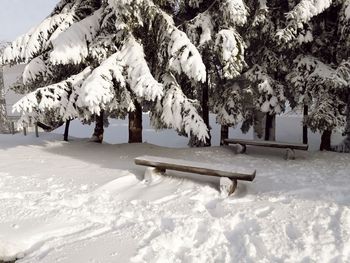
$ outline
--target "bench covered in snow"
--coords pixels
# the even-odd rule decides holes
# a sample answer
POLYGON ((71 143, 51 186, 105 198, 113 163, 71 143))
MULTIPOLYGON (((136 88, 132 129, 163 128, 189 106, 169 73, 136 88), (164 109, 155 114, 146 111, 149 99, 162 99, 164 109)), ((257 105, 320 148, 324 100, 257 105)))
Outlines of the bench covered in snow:
POLYGON ((232 166, 218 164, 208 163, 196 162, 185 160, 169 158, 160 157, 156 156, 141 156, 134 159, 135 164, 144 166, 155 167, 154 171, 158 173, 164 174, 168 170, 174 170, 182 172, 201 174, 203 175, 221 177, 220 182, 220 190, 223 192, 227 192, 228 195, 233 193, 237 186, 237 180, 252 181, 254 180, 257 171, 244 168, 240 168, 232 166))
POLYGON ((295 158, 295 154, 294 150, 308 150, 308 145, 306 144, 289 143, 272 141, 262 141, 254 140, 234 139, 224 139, 224 143, 225 145, 232 144, 239 144, 243 147, 241 152, 243 153, 246 152, 246 145, 260 146, 265 147, 283 148, 287 149, 286 152, 285 158, 288 159, 293 159, 295 158))

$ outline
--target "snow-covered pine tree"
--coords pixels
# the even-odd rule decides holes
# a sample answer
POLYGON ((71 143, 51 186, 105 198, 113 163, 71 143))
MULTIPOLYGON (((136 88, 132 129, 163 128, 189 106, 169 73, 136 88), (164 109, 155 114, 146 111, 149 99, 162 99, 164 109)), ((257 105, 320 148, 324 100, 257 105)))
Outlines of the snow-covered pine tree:
MULTIPOLYGON (((217 88, 213 91, 219 95, 213 104, 225 110, 217 111, 218 117, 225 116, 218 122, 234 125, 240 120, 244 120, 242 128, 245 132, 256 120, 254 112, 259 111, 266 113, 266 119, 283 111, 287 98, 293 107, 308 105, 310 109, 310 113, 304 121, 313 130, 327 131, 329 129, 344 127, 344 113, 349 83, 346 77, 348 70, 349 50, 348 51, 349 31, 349 1, 338 1, 308 0, 296 1, 292 0, 278 1, 252 1, 246 0, 243 4, 247 11, 246 20, 244 26, 235 26, 235 31, 241 36, 244 49, 240 71, 234 76, 218 83, 220 87, 224 87, 220 93, 217 88), (316 65, 323 65, 314 69, 307 69, 314 71, 308 73, 300 64, 304 63, 306 58, 316 61, 316 65), (299 83, 308 87, 313 93, 307 92, 305 97, 305 88, 296 86, 295 75, 299 75, 299 83), (231 112, 226 109, 232 108, 231 112)), ((242 3, 242 1, 232 1, 236 3, 242 3)))
MULTIPOLYGON (((250 126, 260 120, 256 116, 262 116, 267 120, 261 129, 266 131, 262 138, 271 139, 274 135, 268 133, 268 124, 273 125, 274 115, 283 111, 288 96, 290 100, 294 100, 293 90, 290 90, 286 76, 295 66, 292 62, 301 54, 309 54, 303 45, 313 41, 309 26, 311 18, 320 15, 331 6, 330 1, 313 1, 305 0, 298 2, 293 0, 275 1, 235 0, 219 1, 159 1, 174 15, 177 26, 187 33, 200 52, 207 69, 207 82, 211 95, 211 108, 217 115, 217 121, 223 125, 223 136, 227 136, 227 126, 233 126, 244 120, 242 130, 247 131, 250 126), (301 27, 299 23, 307 25, 299 32, 294 27, 301 27), (264 114, 258 114, 260 110, 264 114)), ((208 87, 203 86, 196 90, 196 95, 199 99, 208 87)), ((204 110, 206 102, 202 99, 202 107, 204 110)), ((193 89, 190 82, 189 86, 192 93, 193 89)), ((319 36, 324 39, 326 34, 319 36)))
POLYGON ((222 125, 222 140, 228 136, 228 126, 234 126, 243 121, 242 131, 246 132, 255 121, 256 112, 263 111, 264 115, 273 115, 282 111, 285 103, 283 74, 285 70, 283 66, 285 63, 274 40, 277 27, 283 23, 281 14, 285 11, 284 7, 273 1, 268 2, 271 6, 267 6, 266 1, 252 1, 230 0, 221 4, 215 3, 210 7, 213 12, 205 12, 202 18, 192 23, 203 24, 202 28, 191 31, 202 33, 197 39, 208 39, 204 51, 209 49, 211 55, 204 56, 209 73, 208 76, 211 89, 211 103, 212 111, 217 114, 217 122, 222 125), (213 35, 213 41, 208 37, 213 35))
MULTIPOLYGON (((323 129, 322 122, 332 125, 327 115, 322 107, 314 107, 325 95, 330 94, 328 101, 322 106, 331 108, 335 116, 344 117, 342 107, 347 90, 346 86, 348 82, 344 77, 347 71, 348 49, 349 45, 343 44, 349 42, 348 23, 349 1, 293 0, 277 1, 248 1, 233 0, 220 2, 214 1, 177 1, 175 5, 171 6, 170 1, 161 1, 168 4, 170 10, 175 10, 177 24, 185 31, 201 53, 207 68, 207 83, 212 91, 213 111, 218 114, 218 122, 222 124, 235 125, 240 121, 244 120, 242 129, 246 131, 248 127, 256 121, 254 112, 259 111, 265 113, 267 120, 273 121, 273 116, 283 111, 288 97, 291 106, 303 106, 305 101, 296 101, 295 89, 290 87, 290 75, 297 67, 296 62, 301 55, 315 57, 334 70, 331 78, 319 74, 310 79, 310 84, 328 91, 327 92, 314 94, 310 103, 310 113, 304 121, 310 128, 323 129), (330 43, 338 49, 344 49, 340 56, 332 49, 322 53, 330 43)), ((335 122, 333 127, 342 127, 344 122, 335 122)), ((306 75, 303 83, 309 82, 306 75)), ((265 139, 270 137, 266 132, 265 139)))
POLYGON ((287 15, 287 25, 279 31, 277 35, 281 44, 288 47, 295 54, 293 63, 290 72, 287 77, 291 87, 289 90, 289 98, 293 105, 307 105, 309 109, 309 115, 304 119, 304 123, 314 131, 318 130, 323 133, 320 149, 330 150, 330 138, 332 130, 344 128, 345 122, 345 115, 346 109, 350 106, 347 99, 349 95, 349 75, 350 71, 349 54, 349 45, 345 45, 349 40, 349 35, 345 32, 349 32, 349 1, 319 1, 304 0, 299 3, 292 5, 292 9, 287 15))
MULTIPOLYGON (((9 127, 7 117, 7 112, 5 95, 4 76, 3 66, 2 66, 0 62, 0 133, 5 133, 9 132, 9 127)), ((8 45, 8 43, 2 42, 0 42, 0 57, 3 52, 4 48, 8 45)))
POLYGON ((8 64, 23 63, 27 64, 22 77, 22 83, 18 83, 12 88, 17 92, 23 94, 29 94, 20 101, 14 107, 19 111, 27 109, 27 112, 23 112, 22 120, 27 123, 31 117, 37 121, 46 123, 42 126, 50 129, 58 126, 63 123, 65 116, 61 116, 64 112, 68 117, 75 116, 72 105, 74 95, 72 91, 72 81, 77 82, 75 75, 80 73, 82 66, 73 64, 65 65, 54 65, 49 59, 49 55, 52 49, 52 42, 63 32, 76 22, 81 20, 93 11, 88 7, 94 5, 93 1, 76 1, 62 0, 48 17, 36 27, 26 34, 15 40, 10 46, 5 49, 3 56, 3 63, 8 64), (72 99, 70 104, 68 103, 72 99))
MULTIPOLYGON (((320 62, 333 70, 332 77, 345 70, 347 64, 339 58, 347 59, 348 50, 343 44, 348 42, 348 1, 294 0, 276 1, 231 0, 219 1, 184 0, 180 1, 161 0, 117 1, 66 1, 61 2, 45 23, 13 44, 5 53, 4 60, 11 63, 30 62, 23 78, 26 89, 31 88, 30 83, 45 83, 44 89, 33 90, 36 100, 24 100, 16 106, 36 113, 50 109, 60 118, 75 117, 89 120, 103 110, 106 114, 121 117, 137 109, 134 122, 140 126, 140 110, 143 103, 147 102, 151 110, 152 123, 157 127, 171 127, 188 135, 193 134, 203 141, 208 135, 206 126, 197 112, 199 100, 204 108, 207 103, 205 93, 209 89, 211 110, 218 114, 218 122, 226 126, 233 126, 243 120, 242 129, 246 131, 254 121, 254 111, 260 110, 270 116, 282 111, 287 96, 292 106, 306 103, 298 94, 304 92, 295 85, 295 76, 299 75, 316 90, 322 86, 325 94, 332 94, 328 102, 317 108, 318 93, 313 94, 310 114, 305 121, 310 127, 330 127, 324 109, 331 108, 335 114, 343 115, 341 94, 345 86, 340 86, 335 95, 330 88, 333 77, 323 78, 322 74, 300 73, 300 61, 307 57, 320 62), (334 58, 334 48, 323 57, 322 50, 331 44, 342 48, 342 56, 334 58), (43 90, 60 96, 46 95, 46 99, 57 103, 41 103, 43 90)), ((340 116, 333 128, 342 124, 340 116)))
POLYGON ((91 120, 92 116, 103 111, 111 116, 122 117, 140 107, 144 101, 151 102, 152 118, 157 127, 164 126, 174 128, 188 135, 192 134, 203 140, 208 136, 206 127, 196 108, 196 102, 188 98, 183 92, 177 81, 178 76, 186 76, 190 81, 203 82, 206 78, 205 67, 198 51, 185 34, 177 28, 171 16, 164 11, 157 1, 74 1, 62 0, 51 15, 33 31, 15 41, 4 53, 4 63, 13 63, 24 62, 28 63, 23 79, 24 85, 21 89, 32 92, 16 104, 16 108, 24 113, 27 117, 31 115, 36 118, 44 112, 51 110, 64 121, 75 117, 91 120), (34 83, 45 87, 34 90, 30 90, 34 83))
POLYGON ((244 45, 244 55, 242 61, 246 63, 241 73, 232 78, 224 81, 232 88, 225 87, 223 91, 217 94, 226 94, 217 100, 218 105, 228 105, 234 110, 229 114, 223 111, 229 124, 234 125, 237 116, 244 120, 242 128, 245 130, 256 121, 252 112, 257 110, 266 113, 267 119, 283 110, 287 97, 292 107, 308 105, 310 109, 310 113, 304 121, 312 130, 327 131, 344 126, 344 112, 348 92, 349 82, 346 78, 349 70, 349 33, 349 1, 313 0, 257 1, 259 2, 246 0, 243 4, 248 12, 244 26, 236 26, 235 30, 242 37, 244 45), (302 63, 309 58, 317 64, 313 69, 302 69, 302 63), (294 76, 298 74, 300 84, 307 85, 312 92, 305 92, 305 88, 297 87, 294 76), (250 102, 253 108, 247 107, 247 102, 250 102))
MULTIPOLYGON (((201 114, 207 126, 210 127, 209 122, 209 110, 219 114, 218 119, 219 123, 225 124, 228 122, 226 118, 236 118, 228 115, 236 115, 239 107, 232 108, 233 107, 230 103, 232 96, 222 96, 222 93, 232 94, 227 89, 225 83, 240 75, 240 73, 244 65, 244 44, 242 38, 236 28, 242 26, 246 23, 248 12, 242 0, 227 0, 221 1, 211 0, 205 1, 197 0, 183 0, 181 1, 157 1, 162 5, 164 10, 166 10, 173 16, 177 27, 186 33, 191 41, 196 47, 200 53, 206 67, 207 77, 206 81, 200 85, 185 78, 179 78, 178 82, 188 96, 196 97, 201 105, 201 114), (227 102, 222 100, 227 97, 227 102)), ((204 144, 192 139, 191 142, 197 145, 210 145, 209 137, 204 144)))
MULTIPOLYGON (((280 1, 268 1, 238 0, 216 1, 177 1, 176 5, 172 7, 176 14, 176 20, 179 25, 189 36, 200 52, 207 69, 207 82, 197 90, 197 98, 203 96, 208 88, 210 95, 210 105, 211 111, 217 114, 217 122, 222 125, 222 140, 228 136, 228 126, 234 126, 243 121, 242 129, 245 133, 256 120, 257 112, 262 111, 263 115, 272 120, 274 115, 284 110, 286 86, 285 76, 288 71, 288 56, 282 53, 279 45, 276 40, 277 29, 285 25, 284 13, 289 11, 289 5, 280 1)), ((202 98, 202 107, 204 110, 206 102, 202 98)), ((171 8, 170 1, 163 1, 171 8)))

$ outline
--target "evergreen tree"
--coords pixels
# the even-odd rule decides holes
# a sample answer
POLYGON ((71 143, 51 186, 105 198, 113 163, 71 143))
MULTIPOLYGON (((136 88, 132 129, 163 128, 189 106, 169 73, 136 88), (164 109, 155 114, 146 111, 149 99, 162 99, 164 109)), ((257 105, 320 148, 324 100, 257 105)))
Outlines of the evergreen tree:
POLYGON ((207 137, 207 129, 197 111, 196 102, 187 97, 183 92, 177 81, 180 75, 194 82, 204 82, 206 78, 205 67, 197 50, 184 33, 177 28, 171 16, 162 10, 156 1, 77 1, 62 0, 51 15, 33 31, 21 37, 5 50, 4 63, 28 63, 23 76, 23 85, 17 88, 24 92, 31 92, 14 106, 28 117, 32 116, 37 118, 50 110, 63 121, 77 117, 89 121, 103 110, 109 116, 121 117, 140 108, 143 102, 151 102, 152 122, 159 127, 171 127, 188 135, 193 134, 201 141, 207 137), (35 90, 39 83, 43 87, 35 90))
POLYGON ((238 30, 246 24, 248 13, 247 9, 243 1, 237 0, 227 0, 223 1, 179 1, 179 5, 176 16, 179 26, 186 32, 201 54, 207 71, 207 81, 196 90, 197 96, 201 102, 203 117, 209 127, 209 108, 212 112, 217 114, 217 122, 224 126, 230 126, 235 125, 238 121, 242 105, 233 103, 232 97, 236 97, 238 94, 237 89, 227 84, 228 82, 232 84, 232 80, 239 76, 245 64, 244 58, 245 44, 238 30))
MULTIPOLYGON (((218 122, 233 126, 243 120, 242 130, 246 131, 256 120, 254 112, 259 111, 266 113, 267 118, 283 111, 287 100, 292 107, 302 108, 306 104, 309 108, 309 115, 304 119, 304 123, 314 131, 318 130, 325 133, 324 139, 330 136, 330 131, 343 128, 345 124, 345 116, 346 108, 350 106, 347 101, 349 90, 349 19, 350 15, 349 1, 325 1, 321 0, 283 1, 244 1, 249 14, 244 26, 236 27, 237 32, 242 36, 244 49, 244 66, 240 74, 226 81, 222 92, 217 94, 225 94, 216 101, 222 110, 217 112, 219 116, 225 116, 218 122)), ((324 147, 329 149, 330 145, 324 147)))
MULTIPOLYGON (((271 6, 267 6, 265 1, 254 1, 229 0, 225 1, 180 1, 177 8, 179 25, 189 36, 200 52, 207 69, 207 87, 203 87, 197 92, 199 97, 208 88, 210 95, 209 104, 212 112, 217 113, 217 122, 222 125, 222 140, 228 136, 228 126, 234 126, 243 121, 242 131, 246 132, 254 122, 255 112, 260 111, 273 115, 282 111, 286 100, 284 93, 285 83, 283 76, 287 72, 283 56, 279 55, 280 50, 276 40, 276 29, 284 23, 284 13, 287 9, 280 5, 278 1, 270 1, 271 6)), ((204 110, 206 102, 202 100, 202 107, 204 110)))
POLYGON ((48 18, 32 31, 21 37, 4 51, 4 63, 28 63, 23 76, 23 84, 16 88, 29 94, 15 106, 27 116, 39 117, 48 112, 61 121, 76 118, 89 121, 100 115, 125 118, 129 114, 132 141, 140 141, 142 106, 146 103, 150 111, 151 122, 157 128, 171 127, 188 136, 194 136, 208 144, 208 109, 217 114, 217 122, 222 125, 222 135, 227 137, 227 126, 234 126, 243 121, 242 129, 245 133, 258 120, 261 111, 269 123, 273 122, 273 116, 283 111, 287 100, 293 108, 308 106, 309 112, 303 123, 313 130, 318 130, 329 135, 330 131, 344 127, 348 110, 349 62, 349 27, 350 9, 348 0, 282 0, 258 0, 207 0, 152 0, 117 0, 96 1, 62 0, 48 18))
POLYGON ((290 100, 294 105, 307 105, 309 110, 308 116, 304 119, 304 123, 314 131, 318 130, 323 133, 320 149, 330 150, 330 138, 332 130, 344 128, 345 124, 345 116, 347 109, 350 105, 348 104, 350 63, 349 58, 349 45, 345 45, 349 40, 349 35, 345 32, 349 32, 349 1, 308 1, 304 0, 294 6, 291 12, 287 14, 288 21, 287 26, 278 32, 279 40, 284 43, 288 43, 295 55, 291 68, 291 72, 287 75, 287 79, 291 85, 291 89, 289 90, 290 100))

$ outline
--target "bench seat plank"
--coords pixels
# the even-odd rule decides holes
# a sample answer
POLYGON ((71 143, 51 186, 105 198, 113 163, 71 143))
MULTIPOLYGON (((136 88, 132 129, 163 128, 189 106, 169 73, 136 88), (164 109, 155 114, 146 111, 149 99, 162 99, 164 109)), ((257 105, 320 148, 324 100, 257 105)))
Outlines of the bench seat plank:
POLYGON ((141 156, 134 159, 135 164, 139 165, 148 166, 154 167, 166 170, 166 169, 179 171, 184 172, 194 173, 212 176, 223 177, 227 177, 231 179, 250 181, 254 180, 257 171, 248 169, 241 167, 235 167, 226 165, 205 163, 189 161, 185 160, 168 158, 153 156, 141 156))
POLYGON ((261 141, 253 140, 235 139, 225 139, 224 142, 226 144, 235 144, 250 145, 268 147, 283 148, 287 148, 299 150, 308 150, 308 145, 306 144, 289 143, 273 141, 261 141))

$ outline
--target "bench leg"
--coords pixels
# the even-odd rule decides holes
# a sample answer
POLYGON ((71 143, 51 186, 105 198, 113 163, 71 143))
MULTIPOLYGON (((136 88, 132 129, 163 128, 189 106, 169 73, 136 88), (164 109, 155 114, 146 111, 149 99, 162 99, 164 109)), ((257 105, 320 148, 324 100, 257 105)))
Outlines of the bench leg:
POLYGON ((242 147, 240 153, 242 153, 242 154, 246 153, 246 151, 247 149, 245 144, 238 144, 242 147))
POLYGON ((222 197, 227 197, 234 193, 237 187, 237 180, 233 179, 230 179, 226 177, 221 177, 220 180, 220 193, 222 197))
POLYGON ((154 167, 154 172, 161 175, 164 175, 166 171, 166 169, 156 167, 155 169, 154 167))
POLYGON ((165 169, 149 167, 145 170, 143 181, 143 183, 147 185, 151 183, 152 182, 154 178, 153 176, 156 175, 164 175, 166 171, 165 169))
POLYGON ((285 156, 285 160, 294 160, 295 158, 295 153, 294 149, 288 148, 286 150, 285 156))

